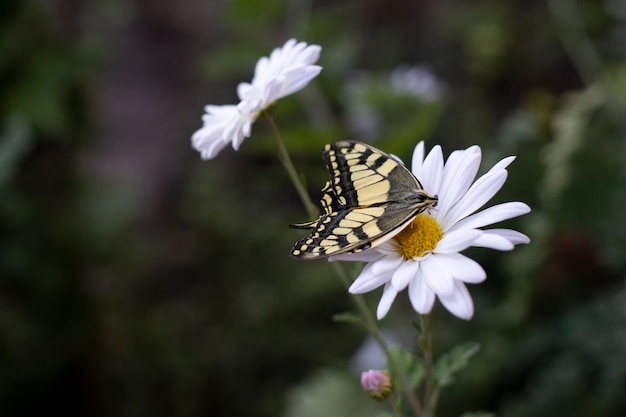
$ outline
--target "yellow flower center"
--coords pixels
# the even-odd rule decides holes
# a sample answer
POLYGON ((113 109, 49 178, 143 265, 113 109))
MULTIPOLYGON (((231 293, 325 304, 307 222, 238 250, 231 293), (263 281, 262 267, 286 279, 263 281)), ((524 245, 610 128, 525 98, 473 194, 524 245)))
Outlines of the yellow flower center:
POLYGON ((437 221, 431 216, 424 214, 418 214, 416 218, 397 235, 394 238, 398 246, 397 251, 406 261, 414 258, 423 256, 428 252, 434 250, 437 244, 443 236, 443 230, 437 221))

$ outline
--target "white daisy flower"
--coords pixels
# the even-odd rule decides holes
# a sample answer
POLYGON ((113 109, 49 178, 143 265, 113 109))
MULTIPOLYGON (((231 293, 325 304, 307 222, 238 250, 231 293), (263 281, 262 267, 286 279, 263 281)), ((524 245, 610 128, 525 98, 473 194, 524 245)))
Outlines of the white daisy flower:
POLYGON ((446 91, 446 86, 426 65, 417 65, 413 66, 401 66, 393 70, 390 75, 390 82, 392 90, 399 93, 407 93, 411 94, 419 99, 426 101, 437 101, 442 99, 446 91))
POLYGON ((531 209, 523 202, 509 202, 496 205, 475 213, 480 208, 496 194, 507 178, 506 167, 514 160, 513 156, 505 158, 474 182, 481 160, 481 149, 477 146, 452 153, 444 165, 441 147, 436 145, 424 159, 424 143, 420 142, 413 153, 412 170, 428 193, 438 195, 438 206, 429 213, 421 213, 406 227, 389 240, 365 252, 335 256, 331 260, 362 261, 369 262, 348 290, 354 294, 366 293, 384 285, 383 293, 377 309, 377 316, 380 320, 387 314, 397 294, 407 288, 410 301, 414 309, 422 315, 431 312, 436 296, 453 315, 463 319, 470 319, 473 314, 473 302, 465 283, 481 283, 487 277, 484 269, 475 261, 460 253, 469 247, 484 247, 503 251, 513 249, 514 245, 530 242, 529 238, 520 232, 508 229, 481 229, 486 226, 528 213, 531 209))
POLYGON ((276 101, 281 98, 294 93, 305 87, 321 70, 321 66, 313 65, 318 59, 322 48, 317 45, 308 45, 304 42, 297 43, 295 39, 289 39, 283 47, 274 49, 269 57, 263 57, 257 62, 253 79, 251 83, 239 83, 237 90, 238 96, 241 101, 238 105, 225 105, 221 106, 209 105, 204 108, 206 113, 203 117, 203 127, 195 132, 192 137, 192 146, 200 152, 203 159, 210 159, 214 157, 230 142, 236 151, 245 138, 250 136, 252 124, 256 121, 260 114, 276 101))

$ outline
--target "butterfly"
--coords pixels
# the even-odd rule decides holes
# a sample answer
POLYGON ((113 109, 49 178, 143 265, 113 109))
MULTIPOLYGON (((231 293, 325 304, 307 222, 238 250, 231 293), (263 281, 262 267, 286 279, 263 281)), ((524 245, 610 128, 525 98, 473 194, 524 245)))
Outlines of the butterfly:
POLYGON ((297 242, 291 250, 291 256, 298 259, 319 259, 341 254, 356 253, 377 246, 390 238, 392 233, 412 220, 416 215, 437 205, 438 197, 425 192, 419 180, 400 162, 390 155, 370 145, 356 141, 347 140, 325 145, 322 154, 331 177, 322 190, 321 204, 324 212, 317 220, 289 225, 297 229, 312 229, 309 236, 297 242))

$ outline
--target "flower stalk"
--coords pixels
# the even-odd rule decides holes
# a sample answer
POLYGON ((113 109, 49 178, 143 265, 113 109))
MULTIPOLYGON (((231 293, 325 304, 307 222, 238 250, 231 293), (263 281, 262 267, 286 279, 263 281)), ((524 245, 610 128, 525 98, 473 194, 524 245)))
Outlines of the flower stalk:
POLYGON ((424 400, 426 411, 424 415, 426 417, 434 417, 435 415, 438 397, 438 391, 434 376, 434 365, 432 344, 430 328, 430 319, 429 315, 425 314, 420 316, 420 326, 421 330, 418 343, 421 349, 423 357, 423 364, 425 371, 424 400))
POLYGON ((277 143, 279 154, 279 158, 287 172, 305 208, 310 219, 316 218, 319 214, 317 207, 312 201, 296 170, 294 165, 280 134, 274 119, 270 112, 266 112, 265 117, 269 123, 277 143))

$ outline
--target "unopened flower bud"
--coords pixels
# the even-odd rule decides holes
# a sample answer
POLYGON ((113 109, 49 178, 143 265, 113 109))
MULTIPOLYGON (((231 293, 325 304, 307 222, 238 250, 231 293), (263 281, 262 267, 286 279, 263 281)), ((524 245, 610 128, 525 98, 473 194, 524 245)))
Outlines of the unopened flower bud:
POLYGON ((364 390, 373 398, 377 400, 382 400, 388 397, 393 390, 394 386, 390 373, 388 371, 374 370, 370 370, 362 373, 361 378, 361 384, 364 390))

